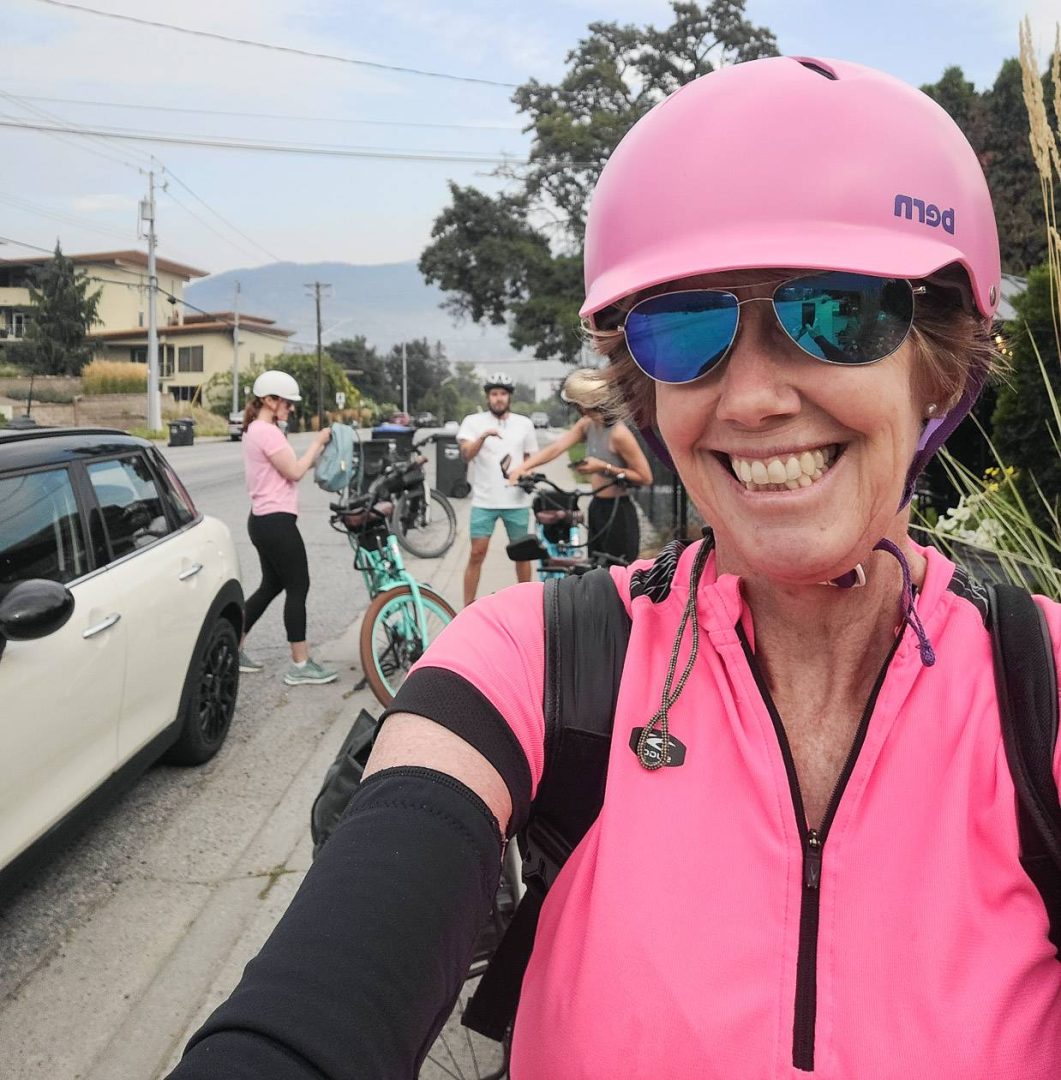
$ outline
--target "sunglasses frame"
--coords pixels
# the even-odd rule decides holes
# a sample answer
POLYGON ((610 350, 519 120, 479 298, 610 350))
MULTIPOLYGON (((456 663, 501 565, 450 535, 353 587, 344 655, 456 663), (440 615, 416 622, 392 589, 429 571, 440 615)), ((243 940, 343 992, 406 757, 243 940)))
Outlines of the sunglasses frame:
MULTIPOLYGON (((711 366, 688 379, 678 380, 663 380, 649 373, 638 360, 627 339, 627 350, 640 371, 655 382, 667 385, 685 385, 696 381, 718 369, 727 358, 736 342, 740 327, 740 308, 752 302, 770 302, 774 316, 789 341, 806 355, 819 362, 839 367, 864 367, 877 363, 898 351, 909 337, 916 317, 916 298, 927 293, 925 284, 908 279, 895 277, 886 278, 843 271, 823 271, 819 270, 795 275, 778 282, 768 296, 739 299, 731 289, 713 288, 674 289, 644 297, 626 311, 623 322, 615 328, 626 336, 626 321, 641 305, 664 297, 689 294, 708 294, 731 296, 736 303, 736 321, 731 339, 725 350, 711 366), (788 333, 775 306, 776 292, 785 286, 804 279, 848 273, 853 277, 869 277, 884 282, 903 282, 909 287, 911 295, 911 312, 909 324, 900 341, 887 353, 871 360, 859 361, 834 361, 811 352, 788 333)), ((753 283, 742 288, 754 287, 753 283)))

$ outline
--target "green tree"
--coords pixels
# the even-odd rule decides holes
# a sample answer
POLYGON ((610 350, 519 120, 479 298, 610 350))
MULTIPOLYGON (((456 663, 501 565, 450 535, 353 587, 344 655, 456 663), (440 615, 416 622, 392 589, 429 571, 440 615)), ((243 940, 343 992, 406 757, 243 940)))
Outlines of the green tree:
MULTIPOLYGON (((298 382, 302 399, 298 407, 298 415, 303 425, 307 427, 318 412, 318 371, 316 354, 285 354, 266 359, 265 368, 285 371, 298 382)), ((321 379, 323 391, 323 412, 334 411, 336 407, 335 400, 336 391, 347 395, 347 407, 352 406, 357 393, 339 363, 326 352, 322 357, 321 368, 321 379)))
POLYGON ((362 395, 375 401, 382 401, 393 396, 393 386, 389 383, 384 360, 374 346, 369 345, 363 334, 351 339, 347 338, 332 342, 328 346, 328 354, 333 357, 362 395))
MULTIPOLYGON (((1041 186, 1029 146, 1027 113, 1022 94, 1022 77, 1019 59, 1011 58, 1004 61, 992 87, 981 94, 965 78, 960 67, 948 67, 938 83, 922 86, 923 90, 943 107, 961 128, 979 157, 991 191, 999 232, 1003 271, 1021 275, 1044 260, 1046 253, 1046 236, 1043 224, 1041 186)), ((1048 104, 1053 102, 1053 88, 1049 72, 1044 78, 1044 97, 1048 104)))
POLYGON ((1051 311, 1054 305, 1048 268, 1044 264, 1030 271, 1025 292, 1013 302, 1019 318, 1006 326, 1012 352, 1012 375, 999 390, 993 421, 993 439, 1002 459, 1021 470, 1017 485, 1040 525, 1049 528, 1042 502, 1034 492, 1033 476, 1051 506, 1056 509, 1061 498, 1061 457, 1057 454, 1053 414, 1036 353, 1037 347, 1055 395, 1061 399, 1061 364, 1051 311))
POLYGON ((491 197, 474 188, 451 185, 452 202, 434 223, 431 241, 419 263, 423 277, 449 293, 445 307, 474 321, 508 325, 513 346, 532 349, 536 357, 578 361, 581 349, 577 312, 582 289, 582 246, 588 197, 609 154, 628 129, 661 98, 683 84, 722 65, 777 54, 774 34, 744 18, 744 0, 715 0, 703 5, 672 0, 673 22, 663 30, 595 21, 567 59, 567 73, 557 86, 532 80, 516 89, 513 99, 534 135, 528 167, 521 175, 508 171, 516 191, 491 197))
POLYGON ((34 306, 26 332, 31 367, 38 373, 78 375, 91 356, 91 347, 87 340, 87 332, 96 321, 101 290, 90 291, 90 278, 76 269, 72 261, 63 254, 58 241, 52 259, 35 269, 29 292, 34 306))
MULTIPOLYGON (((409 409, 414 413, 426 409, 425 398, 431 391, 439 387, 450 374, 449 366, 441 341, 431 346, 426 338, 405 342, 408 388, 407 392, 409 409)), ((390 395, 401 401, 402 375, 402 344, 395 344, 386 358, 384 366, 390 388, 390 395)))

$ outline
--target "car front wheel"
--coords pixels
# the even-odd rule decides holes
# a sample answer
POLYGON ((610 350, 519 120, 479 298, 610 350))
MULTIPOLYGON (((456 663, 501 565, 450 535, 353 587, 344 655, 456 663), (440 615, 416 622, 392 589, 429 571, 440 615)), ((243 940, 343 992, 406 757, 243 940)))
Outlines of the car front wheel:
POLYGON ((238 642, 236 631, 226 618, 218 618, 193 658, 187 677, 181 719, 181 732, 177 741, 166 754, 164 760, 174 764, 195 765, 204 763, 215 755, 225 740, 235 709, 239 685, 238 642))

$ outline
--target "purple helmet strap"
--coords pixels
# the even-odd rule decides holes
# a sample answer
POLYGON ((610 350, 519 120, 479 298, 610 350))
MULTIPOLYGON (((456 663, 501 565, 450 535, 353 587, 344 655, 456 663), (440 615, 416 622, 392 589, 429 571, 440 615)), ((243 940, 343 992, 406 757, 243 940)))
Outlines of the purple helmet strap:
POLYGON ((986 375, 982 372, 971 372, 958 402, 943 416, 929 420, 925 425, 920 438, 907 476, 899 509, 906 507, 912 498, 916 481, 930 460, 972 409, 984 386, 986 375))

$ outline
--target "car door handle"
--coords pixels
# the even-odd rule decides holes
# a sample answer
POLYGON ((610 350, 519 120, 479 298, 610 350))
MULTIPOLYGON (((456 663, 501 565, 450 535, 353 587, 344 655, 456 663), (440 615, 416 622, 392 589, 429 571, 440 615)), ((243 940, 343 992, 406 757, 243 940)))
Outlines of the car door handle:
POLYGON ((90 627, 83 631, 82 636, 84 639, 88 639, 100 633, 116 624, 120 620, 121 616, 117 612, 109 615, 100 622, 90 627))
POLYGON ((196 563, 184 570, 178 575, 178 580, 182 581, 187 580, 194 576, 204 569, 203 564, 200 563, 196 563))

